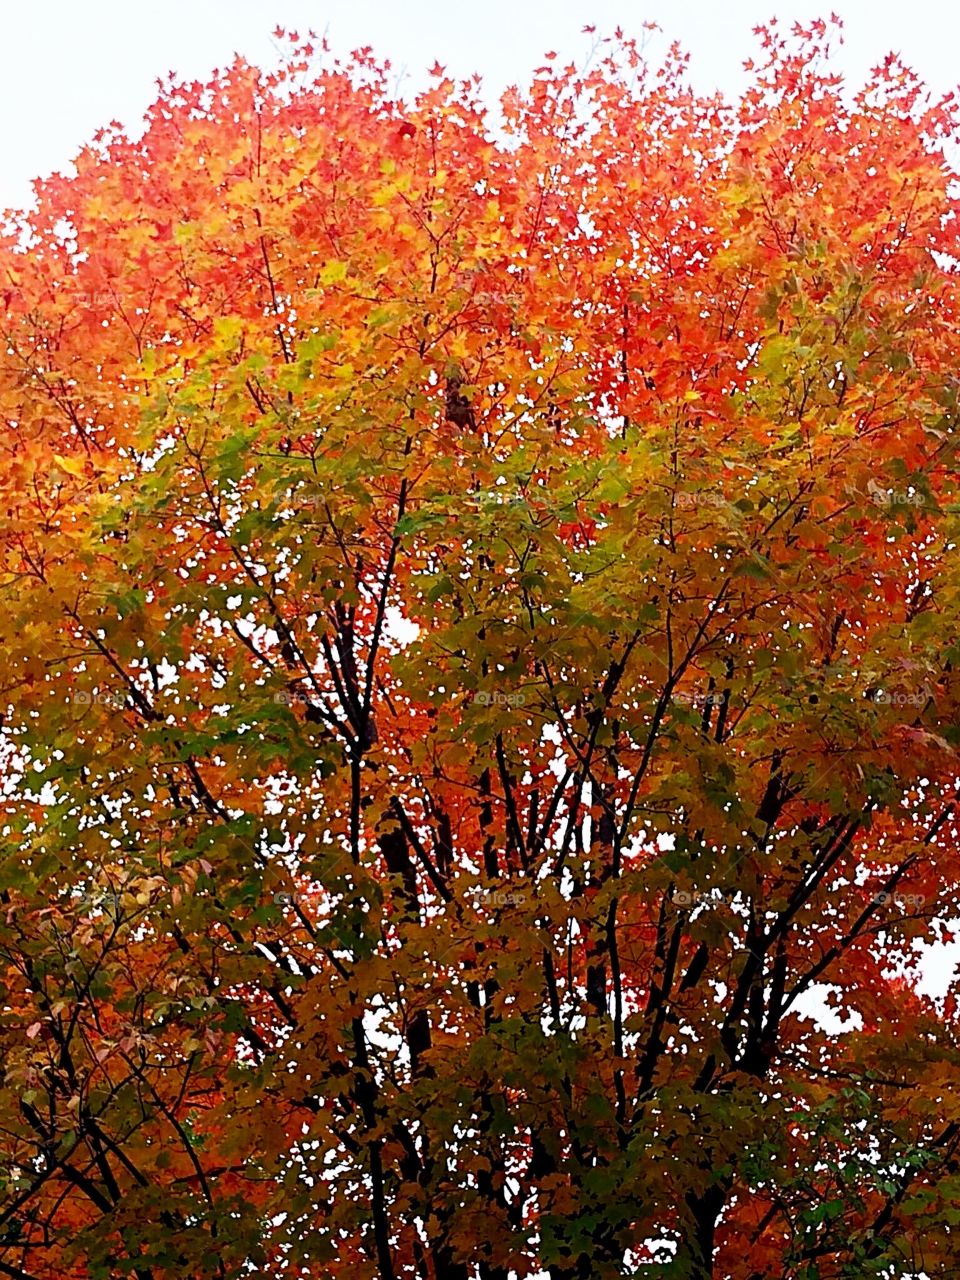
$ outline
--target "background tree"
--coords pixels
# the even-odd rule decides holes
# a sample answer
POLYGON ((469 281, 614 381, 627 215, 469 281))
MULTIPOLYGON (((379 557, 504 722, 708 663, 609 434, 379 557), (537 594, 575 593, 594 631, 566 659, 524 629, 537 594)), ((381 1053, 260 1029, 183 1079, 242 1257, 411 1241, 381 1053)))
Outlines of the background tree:
POLYGON ((891 57, 859 93, 842 93, 818 23, 788 40, 764 28, 752 86, 737 105, 693 95, 678 51, 652 72, 629 41, 606 42, 592 71, 547 65, 490 120, 472 83, 453 84, 440 68, 415 104, 397 102, 369 50, 342 66, 294 39, 287 65, 270 75, 238 62, 208 83, 164 85, 137 142, 111 126, 77 159, 75 176, 37 184, 37 209, 10 219, 0 246, 3 770, 0 1275, 15 1277, 421 1277, 426 1280, 664 1276, 738 1279, 947 1275, 960 1266, 960 1049, 955 1002, 921 999, 910 980, 919 942, 942 938, 960 911, 956 849, 958 641, 956 178, 943 153, 957 119, 891 57), (819 988, 845 1019, 837 1035, 803 1013, 819 988))

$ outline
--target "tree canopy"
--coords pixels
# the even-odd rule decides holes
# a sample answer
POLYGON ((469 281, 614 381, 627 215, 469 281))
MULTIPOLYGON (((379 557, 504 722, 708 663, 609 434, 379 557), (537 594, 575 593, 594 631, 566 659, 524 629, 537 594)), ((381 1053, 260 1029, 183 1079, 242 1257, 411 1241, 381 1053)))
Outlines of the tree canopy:
POLYGON ((427 90, 406 102, 369 49, 342 63, 294 36, 283 66, 267 73, 239 60, 206 83, 164 82, 138 139, 108 127, 0 235, 0 683, 3 837, 0 859, 0 1275, 29 1280, 252 1276, 365 1280, 920 1277, 960 1272, 960 1048, 956 1001, 917 994, 918 946, 947 938, 957 917, 958 353, 956 113, 891 57, 857 90, 841 85, 821 22, 788 35, 763 27, 750 85, 737 103, 695 94, 677 48, 655 67, 629 39, 603 41, 586 69, 547 63, 491 113, 478 81, 454 82, 436 65, 427 90), (809 1013, 817 992, 838 1012, 839 1032, 809 1013))

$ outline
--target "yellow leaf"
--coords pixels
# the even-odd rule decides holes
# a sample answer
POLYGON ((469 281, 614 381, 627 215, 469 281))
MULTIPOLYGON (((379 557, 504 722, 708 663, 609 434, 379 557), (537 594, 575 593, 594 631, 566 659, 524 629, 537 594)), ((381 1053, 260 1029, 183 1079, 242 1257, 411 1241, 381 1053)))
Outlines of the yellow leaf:
POLYGON ((345 261, 331 261, 326 265, 321 274, 320 279, 323 284, 330 284, 345 280, 347 273, 347 265, 345 261))
POLYGON ((68 474, 77 478, 84 478, 84 465, 78 458, 66 458, 58 454, 54 454, 54 460, 59 468, 68 474))

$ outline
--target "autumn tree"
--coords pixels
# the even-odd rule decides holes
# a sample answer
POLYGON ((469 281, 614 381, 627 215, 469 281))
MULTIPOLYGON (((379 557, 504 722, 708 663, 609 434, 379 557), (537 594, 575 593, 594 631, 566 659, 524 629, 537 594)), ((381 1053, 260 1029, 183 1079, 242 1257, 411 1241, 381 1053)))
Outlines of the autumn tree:
POLYGON ((586 70, 548 63, 490 114, 476 81, 453 83, 439 66, 417 100, 404 103, 369 50, 342 64, 293 36, 287 62, 269 74, 238 61, 208 83, 165 83, 137 141, 111 125, 77 158, 75 175, 38 182, 36 208, 7 217, 0 243, 0 541, 2 726, 0 1275, 22 1280, 236 1277, 446 1280, 951 1276, 960 1270, 960 1040, 956 1002, 917 994, 918 947, 948 936, 958 901, 958 302, 954 102, 938 102, 892 57, 857 91, 833 73, 826 26, 761 30, 750 86, 737 103, 695 95, 677 49, 652 68, 630 40, 605 41, 586 70), (838 1011, 840 1031, 811 1014, 816 996, 838 1011))

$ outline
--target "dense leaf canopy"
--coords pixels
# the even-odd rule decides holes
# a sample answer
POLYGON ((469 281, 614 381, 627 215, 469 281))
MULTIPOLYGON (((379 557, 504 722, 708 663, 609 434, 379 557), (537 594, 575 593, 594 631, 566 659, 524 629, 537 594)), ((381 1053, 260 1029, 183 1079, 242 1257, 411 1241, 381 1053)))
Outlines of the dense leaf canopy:
POLYGON ((342 65, 295 39, 284 67, 268 75, 239 61, 207 83, 163 84, 139 141, 108 128, 0 236, 0 679, 3 839, 0 854, 0 1275, 38 1280, 234 1277, 448 1280, 921 1276, 960 1274, 960 1043, 955 1002, 916 994, 918 946, 945 937, 960 911, 955 810, 958 680, 957 460, 960 333, 953 102, 934 103, 893 58, 859 91, 840 86, 821 23, 788 39, 764 28, 751 86, 737 104, 694 95, 679 51, 652 69, 628 40, 603 42, 586 70, 549 63, 490 116, 476 82, 454 83, 436 66, 427 92, 405 103, 368 50, 342 65), (837 1010, 839 1032, 809 1014, 816 996, 837 1010))

